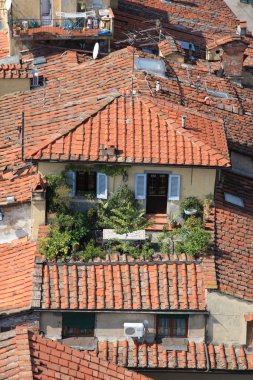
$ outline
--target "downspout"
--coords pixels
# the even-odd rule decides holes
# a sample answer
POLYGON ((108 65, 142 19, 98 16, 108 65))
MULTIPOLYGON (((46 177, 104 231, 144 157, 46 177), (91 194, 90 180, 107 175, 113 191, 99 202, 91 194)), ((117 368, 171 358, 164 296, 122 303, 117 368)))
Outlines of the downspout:
POLYGON ((211 365, 210 364, 210 359, 206 343, 204 342, 205 353, 207 365, 207 368, 205 372, 210 372, 211 365))

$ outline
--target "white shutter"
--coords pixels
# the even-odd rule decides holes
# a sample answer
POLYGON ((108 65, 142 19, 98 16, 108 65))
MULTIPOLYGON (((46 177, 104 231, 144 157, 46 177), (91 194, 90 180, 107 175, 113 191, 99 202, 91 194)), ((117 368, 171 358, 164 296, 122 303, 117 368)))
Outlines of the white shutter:
POLYGON ((102 199, 107 199, 107 193, 108 195, 107 186, 107 175, 106 175, 103 173, 97 173, 97 198, 102 199))
POLYGON ((179 200, 180 198, 180 176, 178 175, 169 175, 169 186, 168 199, 171 200, 179 200))
POLYGON ((71 191, 69 193, 69 197, 74 197, 76 194, 76 172, 72 171, 69 171, 65 173, 66 179, 66 183, 71 187, 71 191))
POLYGON ((135 199, 146 199, 146 174, 136 174, 135 177, 135 199))

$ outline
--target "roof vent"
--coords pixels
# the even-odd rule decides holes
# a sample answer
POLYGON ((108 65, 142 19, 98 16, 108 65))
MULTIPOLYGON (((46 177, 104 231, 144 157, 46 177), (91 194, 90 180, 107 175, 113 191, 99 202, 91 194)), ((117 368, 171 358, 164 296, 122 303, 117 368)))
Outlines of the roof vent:
POLYGON ((139 58, 135 58, 135 66, 137 70, 140 70, 163 77, 166 77, 166 67, 164 61, 161 59, 155 59, 139 58))
POLYGON ((106 150, 107 151, 107 155, 110 156, 115 156, 116 154, 116 147, 114 145, 110 145, 106 150))

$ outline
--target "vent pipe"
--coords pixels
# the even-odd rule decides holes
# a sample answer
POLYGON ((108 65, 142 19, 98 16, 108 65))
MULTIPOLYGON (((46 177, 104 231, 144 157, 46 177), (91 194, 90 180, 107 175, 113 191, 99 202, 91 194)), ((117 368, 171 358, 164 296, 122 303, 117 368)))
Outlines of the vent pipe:
POLYGON ((186 128, 186 116, 182 116, 182 128, 186 128))

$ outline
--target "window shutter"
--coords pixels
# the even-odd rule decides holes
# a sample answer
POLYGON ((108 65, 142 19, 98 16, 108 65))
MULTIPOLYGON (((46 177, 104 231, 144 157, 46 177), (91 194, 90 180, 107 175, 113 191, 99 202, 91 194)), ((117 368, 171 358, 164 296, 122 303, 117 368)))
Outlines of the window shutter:
POLYGON ((67 171, 65 177, 66 175, 66 183, 71 187, 71 191, 69 193, 69 197, 74 197, 76 194, 76 172, 72 171, 67 171))
POLYGON ((146 174, 136 174, 135 177, 135 199, 146 199, 146 174))
POLYGON ((97 173, 97 198, 102 199, 107 199, 107 192, 108 194, 107 187, 107 175, 106 175, 103 173, 97 173))
POLYGON ((180 176, 178 175, 170 175, 169 178, 169 195, 168 199, 171 200, 179 200, 180 198, 180 176))

